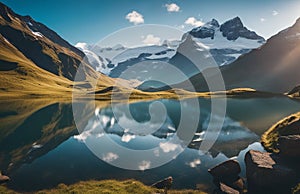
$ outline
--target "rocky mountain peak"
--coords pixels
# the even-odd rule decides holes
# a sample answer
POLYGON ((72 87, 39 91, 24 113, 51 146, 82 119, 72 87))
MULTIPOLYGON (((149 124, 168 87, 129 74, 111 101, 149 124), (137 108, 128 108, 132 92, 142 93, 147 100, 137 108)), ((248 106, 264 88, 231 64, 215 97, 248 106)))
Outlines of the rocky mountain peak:
POLYGON ((212 19, 211 21, 206 24, 208 24, 215 27, 219 27, 220 26, 219 22, 215 19, 212 19))
POLYGON ((235 17, 235 18, 229 20, 225 22, 221 25, 221 28, 223 28, 228 26, 234 28, 240 28, 244 27, 244 26, 240 18, 239 17, 235 17))
POLYGON ((243 24, 240 18, 238 17, 236 17, 232 19, 227 21, 221 25, 220 30, 221 31, 223 36, 227 38, 229 40, 235 40, 241 37, 248 39, 255 40, 260 40, 264 41, 264 38, 258 35, 253 31, 248 30, 243 24))
POLYGON ((255 40, 259 40, 264 41, 264 38, 258 35, 253 31, 248 30, 243 24, 240 18, 239 17, 235 17, 235 18, 229 20, 225 22, 221 25, 219 23, 216 19, 213 19, 202 26, 194 28, 189 32, 193 37, 198 38, 204 39, 205 38, 209 38, 214 39, 217 31, 221 32, 222 36, 226 38, 228 40, 233 41, 241 37, 248 39, 255 40))
POLYGON ((212 20, 208 22, 202 26, 200 26, 191 30, 190 33, 193 37, 200 38, 209 38, 213 39, 214 38, 216 29, 220 27, 220 26, 217 20, 216 19, 212 19, 212 20))

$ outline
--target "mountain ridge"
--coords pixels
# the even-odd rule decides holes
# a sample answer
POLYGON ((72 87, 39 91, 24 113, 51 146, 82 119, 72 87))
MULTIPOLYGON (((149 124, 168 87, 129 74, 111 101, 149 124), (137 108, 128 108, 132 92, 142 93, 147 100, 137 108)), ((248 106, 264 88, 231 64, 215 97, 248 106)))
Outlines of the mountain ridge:
MULTIPOLYGON (((36 96, 54 96, 59 98, 72 97, 72 91, 82 91, 82 93, 92 87, 90 83, 95 83, 96 90, 114 85, 115 80, 95 71, 85 59, 84 53, 70 44, 59 36, 58 34, 43 24, 35 21, 29 16, 22 16, 15 13, 8 7, 0 2, 0 80, 0 90, 2 98, 13 97, 36 96)), ((130 86, 129 82, 124 80, 124 85, 130 86)))
MULTIPOLYGON (((300 54, 300 19, 297 19, 294 25, 281 31, 277 34, 268 39, 266 43, 260 47, 240 57, 231 64, 220 68, 227 89, 230 89, 242 87, 247 87, 262 91, 266 91, 278 93, 283 93, 290 90, 300 83, 298 73, 300 57, 299 52, 300 54)), ((201 73, 190 78, 190 80, 195 86, 197 91, 207 91, 206 81, 201 73)), ((185 83, 180 83, 173 86, 175 87, 181 87, 185 83)), ((213 72, 212 69, 207 69, 206 72, 213 72)), ((214 74, 209 78, 214 80, 214 74)))
POLYGON ((210 21, 201 26, 194 28, 190 31, 189 32, 193 37, 198 38, 204 39, 205 38, 209 38, 214 39, 214 38, 216 31, 220 31, 224 37, 228 40, 236 40, 239 38, 244 38, 256 40, 260 40, 264 41, 265 39, 261 36, 257 35, 256 32, 250 30, 246 27, 243 24, 241 20, 238 16, 237 16, 233 18, 224 22, 224 23, 220 25, 218 21, 214 18, 210 21))

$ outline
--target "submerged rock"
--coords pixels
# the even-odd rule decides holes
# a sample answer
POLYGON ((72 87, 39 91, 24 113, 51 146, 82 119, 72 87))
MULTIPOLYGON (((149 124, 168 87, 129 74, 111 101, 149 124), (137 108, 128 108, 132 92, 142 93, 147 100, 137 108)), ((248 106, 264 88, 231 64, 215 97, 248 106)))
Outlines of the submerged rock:
POLYGON ((296 173, 291 169, 284 165, 279 162, 279 158, 273 154, 269 153, 260 152, 260 151, 251 150, 246 153, 245 157, 246 169, 247 178, 249 191, 253 192, 254 191, 265 191, 278 193, 287 192, 295 183, 296 177, 296 173))
POLYGON ((228 160, 208 170, 208 171, 214 178, 214 179, 223 181, 221 180, 233 179, 233 180, 237 179, 239 174, 241 171, 240 165, 239 165, 238 161, 234 160, 228 160))
POLYGON ((280 154, 284 156, 291 157, 300 157, 300 135, 289 135, 287 136, 283 136, 279 137, 278 142, 278 149, 280 150, 280 154))

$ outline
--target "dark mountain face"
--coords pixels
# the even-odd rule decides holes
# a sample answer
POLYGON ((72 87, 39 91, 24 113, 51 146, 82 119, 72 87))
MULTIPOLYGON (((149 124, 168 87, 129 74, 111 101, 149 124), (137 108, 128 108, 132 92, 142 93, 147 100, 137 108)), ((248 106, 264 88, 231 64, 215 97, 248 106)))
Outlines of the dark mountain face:
POLYGON ((241 37, 254 40, 263 40, 264 38, 258 35, 253 31, 248 30, 243 24, 240 18, 238 17, 236 17, 231 20, 228 21, 221 25, 220 30, 221 31, 223 36, 226 37, 227 37, 228 40, 235 40, 240 37, 241 37))
MULTIPOLYGON (((84 53, 71 45, 53 31, 42 24, 34 21, 30 16, 21 16, 15 13, 9 8, 0 2, 0 33, 7 41, 15 47, 27 58, 33 62, 39 67, 56 75, 65 77, 73 81, 75 77, 78 68, 83 60, 84 53)), ((96 77, 96 73, 90 67, 87 62, 83 62, 81 74, 78 76, 79 80, 85 80, 91 77, 96 77)))
POLYGON ((192 29, 189 33, 193 36, 197 38, 209 38, 214 39, 216 29, 220 27, 220 26, 217 20, 213 19, 210 22, 206 23, 206 25, 192 29))
POLYGON ((227 21, 221 25, 219 24, 217 20, 213 19, 209 22, 202 26, 193 29, 189 32, 193 37, 198 38, 204 39, 205 38, 209 38, 214 39, 217 31, 218 31, 222 32, 222 36, 226 38, 228 39, 226 40, 236 40, 240 37, 252 40, 259 40, 264 41, 264 38, 258 35, 253 31, 248 30, 243 24, 240 18, 236 17, 232 19, 227 21))
POLYGON ((34 32, 40 32, 50 40, 55 43, 61 46, 69 49, 78 55, 82 57, 84 57, 85 56, 83 52, 72 45, 60 37, 57 33, 50 29, 48 27, 41 23, 37 22, 34 20, 29 16, 20 16, 24 22, 26 22, 28 27, 34 32))
MULTIPOLYGON (((227 88, 230 89, 241 87, 248 87, 260 90, 274 92, 286 92, 290 90, 300 83, 299 71, 300 65, 300 19, 298 19, 296 23, 291 27, 278 33, 267 41, 268 42, 258 49, 254 49, 249 53, 244 55, 231 64, 220 68, 227 88)), ((207 87, 205 85, 205 81, 201 73, 194 76, 190 79, 198 91, 207 91, 207 87)), ((209 79, 215 79, 213 75, 209 79)), ((183 84, 178 84, 177 87, 179 87, 183 84)), ((210 72, 210 69, 205 70, 210 72)))
POLYGON ((240 56, 251 51, 251 50, 259 47, 266 42, 265 41, 264 38, 258 35, 253 31, 248 30, 243 24, 239 16, 227 21, 221 25, 219 23, 217 20, 213 19, 202 26, 193 29, 186 34, 190 34, 193 37, 195 41, 206 45, 214 59, 219 66, 231 64, 234 61, 240 56))

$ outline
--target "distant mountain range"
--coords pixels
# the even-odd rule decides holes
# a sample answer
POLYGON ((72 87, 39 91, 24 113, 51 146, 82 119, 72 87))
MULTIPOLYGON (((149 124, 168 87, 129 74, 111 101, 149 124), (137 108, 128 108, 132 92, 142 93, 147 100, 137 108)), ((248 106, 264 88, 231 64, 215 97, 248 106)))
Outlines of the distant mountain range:
MULTIPOLYGON (((35 95, 42 94, 46 95, 50 93, 71 94, 75 85, 84 89, 91 88, 90 82, 100 78, 96 90, 101 91, 114 85, 115 80, 95 70, 101 71, 112 77, 119 77, 126 69, 129 73, 125 79, 135 79, 145 82, 139 89, 155 88, 166 89, 160 82, 145 83, 149 80, 158 80, 162 78, 174 87, 190 90, 184 84, 187 79, 193 83, 197 91, 208 91, 207 87, 201 71, 208 72, 212 69, 199 70, 184 54, 185 53, 200 58, 206 58, 208 52, 220 67, 227 89, 249 87, 258 90, 273 92, 286 92, 298 85, 300 81, 298 73, 300 57, 299 53, 300 47, 300 19, 291 27, 270 38, 267 42, 260 36, 246 28, 238 17, 232 19, 220 25, 215 19, 184 34, 182 40, 172 41, 165 40, 162 45, 133 48, 129 48, 119 45, 109 48, 94 47, 83 43, 73 46, 63 39, 56 33, 44 25, 35 21, 29 16, 20 16, 0 2, 0 89, 3 93, 2 97, 11 93, 18 96, 22 94, 35 95), (169 71, 166 64, 170 64, 179 69, 184 75, 178 76, 169 71), (77 76, 77 83, 73 82, 78 68, 82 68, 77 76), (140 63, 139 69, 134 65, 140 63), (86 55, 89 60, 84 60, 86 55)), ((214 80, 215 76, 210 74, 210 79, 214 80)), ((123 80, 127 85, 131 83, 123 80)))
MULTIPOLYGON (((246 87, 253 88, 257 90, 282 93, 291 90, 300 83, 299 71, 300 65, 300 19, 298 19, 294 25, 280 32, 269 39, 264 45, 257 49, 255 49, 239 58, 234 62, 227 66, 221 67, 221 72, 223 76, 227 89, 242 87, 246 87)), ((206 82, 201 72, 190 79, 197 91, 207 91, 206 82)), ((174 87, 181 87, 187 84, 183 83, 174 85, 174 87)), ((214 74, 208 78, 214 80, 214 74)), ((212 71, 211 69, 207 69, 206 72, 212 71)), ((193 88, 184 88, 188 90, 193 88)))
POLYGON ((240 56, 254 49, 259 47, 265 43, 265 39, 257 34, 253 31, 248 30, 243 24, 239 16, 225 22, 221 26, 217 20, 213 19, 202 26, 193 29, 188 33, 193 36, 195 41, 204 44, 209 50, 211 54, 214 58, 217 64, 220 66, 229 64, 234 61, 240 56))
MULTIPOLYGON (((172 41, 165 40, 162 45, 138 47, 136 48, 127 48, 121 45, 117 45, 110 48, 102 48, 97 45, 88 45, 85 43, 78 43, 76 46, 82 50, 87 56, 94 69, 113 77, 119 77, 125 70, 132 73, 131 79, 137 79, 141 81, 145 81, 153 78, 153 74, 157 73, 159 68, 160 72, 167 71, 161 63, 169 63, 180 69, 185 75, 189 77, 198 73, 199 71, 192 62, 187 59, 184 55, 185 52, 189 52, 196 51, 194 55, 204 55, 208 53, 212 56, 216 63, 216 64, 220 66, 229 64, 237 59, 241 55, 261 46, 265 42, 264 38, 249 30, 245 27, 239 17, 236 17, 220 25, 217 20, 214 19, 202 26, 195 28, 183 35, 182 40, 172 41), (141 62, 146 63, 139 68, 130 68, 134 65, 141 62), (177 51, 180 47, 185 47, 185 50, 177 51)), ((169 78, 170 82, 181 81, 177 76, 177 80, 169 78)))

